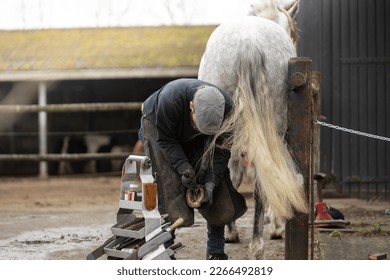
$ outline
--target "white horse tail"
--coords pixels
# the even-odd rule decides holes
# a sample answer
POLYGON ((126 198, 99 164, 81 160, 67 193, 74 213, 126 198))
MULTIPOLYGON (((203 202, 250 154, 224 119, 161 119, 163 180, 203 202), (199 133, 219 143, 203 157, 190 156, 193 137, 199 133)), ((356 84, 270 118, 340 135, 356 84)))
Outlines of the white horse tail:
POLYGON ((251 160, 256 172, 256 180, 260 181, 261 187, 260 194, 265 202, 272 208, 276 216, 285 219, 291 218, 294 214, 294 210, 307 213, 308 207, 302 184, 299 179, 296 165, 283 140, 283 136, 278 130, 276 118, 280 118, 277 114, 281 113, 275 111, 276 107, 275 103, 285 102, 286 96, 281 93, 271 91, 266 73, 264 55, 260 49, 252 44, 245 45, 245 42, 238 57, 237 68, 238 85, 233 97, 236 107, 235 111, 231 117, 230 124, 234 126, 234 133, 232 147, 232 154, 239 154, 245 146, 249 161, 251 160))

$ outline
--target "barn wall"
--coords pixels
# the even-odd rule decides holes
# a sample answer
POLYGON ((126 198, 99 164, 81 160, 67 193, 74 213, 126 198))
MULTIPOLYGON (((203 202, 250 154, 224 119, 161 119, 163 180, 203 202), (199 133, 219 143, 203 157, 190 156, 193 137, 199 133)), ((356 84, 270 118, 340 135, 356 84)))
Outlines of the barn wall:
MULTIPOLYGON (((313 70, 320 71, 322 76, 322 113, 326 118, 326 122, 360 131, 378 135, 390 137, 390 1, 386 0, 302 0, 298 20, 300 40, 298 48, 298 55, 310 57, 313 61, 313 70)), ((388 141, 377 140, 332 129, 325 127, 321 127, 321 169, 328 174, 334 174, 342 183, 343 191, 357 197, 370 199, 374 199, 378 196, 382 199, 390 200, 390 145, 388 141)))

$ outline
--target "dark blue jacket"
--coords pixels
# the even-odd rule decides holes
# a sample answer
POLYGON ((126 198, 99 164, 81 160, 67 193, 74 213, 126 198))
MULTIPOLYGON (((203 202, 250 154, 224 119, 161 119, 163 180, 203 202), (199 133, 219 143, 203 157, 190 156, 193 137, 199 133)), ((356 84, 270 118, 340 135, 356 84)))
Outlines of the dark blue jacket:
MULTIPOLYGON (((157 132, 157 142, 163 153, 166 159, 174 170, 181 174, 189 168, 194 167, 198 164, 209 141, 211 136, 202 134, 191 126, 191 120, 190 101, 192 101, 195 93, 199 87, 204 85, 215 86, 205 82, 195 79, 178 79, 169 83, 151 95, 144 103, 143 112, 143 116, 150 120, 156 126, 157 132)), ((225 175, 229 158, 230 158, 230 151, 223 149, 217 147, 214 152, 213 165, 208 168, 205 177, 204 182, 197 182, 202 184, 206 182, 213 182, 217 187, 221 177, 225 175)), ((220 89, 225 99, 225 119, 232 110, 233 106, 233 102, 229 95, 220 89)), ((216 143, 223 141, 224 135, 221 135, 216 143)))

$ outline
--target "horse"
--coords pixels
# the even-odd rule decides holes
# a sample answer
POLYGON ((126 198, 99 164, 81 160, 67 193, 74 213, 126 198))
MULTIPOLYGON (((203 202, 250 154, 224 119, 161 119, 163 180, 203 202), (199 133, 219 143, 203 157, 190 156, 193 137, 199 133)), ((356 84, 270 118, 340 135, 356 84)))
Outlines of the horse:
MULTIPOLYGON (((249 254, 253 259, 262 259, 264 251, 264 242, 263 235, 265 210, 268 205, 269 212, 271 235, 280 236, 283 230, 284 221, 293 217, 295 211, 308 213, 307 201, 303 188, 303 180, 289 151, 284 139, 287 128, 287 90, 288 60, 296 55, 296 46, 295 19, 299 5, 299 0, 295 0, 282 8, 272 0, 266 0, 251 6, 251 11, 248 15, 221 24, 213 31, 208 40, 199 67, 198 78, 216 85, 227 92, 233 99, 235 108, 221 129, 220 133, 231 131, 232 135, 228 147, 231 151, 229 166, 232 182, 237 189, 241 184, 247 169, 252 170, 253 194, 255 209, 253 228, 249 254), (242 164, 243 160, 248 167, 242 164)), ((233 241, 240 242, 234 221, 226 227, 225 242, 233 241)))

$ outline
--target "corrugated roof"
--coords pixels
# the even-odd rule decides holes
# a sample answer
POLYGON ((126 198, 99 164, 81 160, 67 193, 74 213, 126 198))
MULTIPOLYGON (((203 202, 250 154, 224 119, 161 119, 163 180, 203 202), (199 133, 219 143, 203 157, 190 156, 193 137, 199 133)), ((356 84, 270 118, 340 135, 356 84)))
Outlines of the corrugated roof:
POLYGON ((207 40, 215 26, 171 26, 169 27, 144 27, 89 29, 61 29, 14 31, 0 31, 0 73, 8 73, 44 71, 54 71, 92 69, 100 70, 105 69, 120 69, 154 67, 197 67, 200 62, 207 40))

